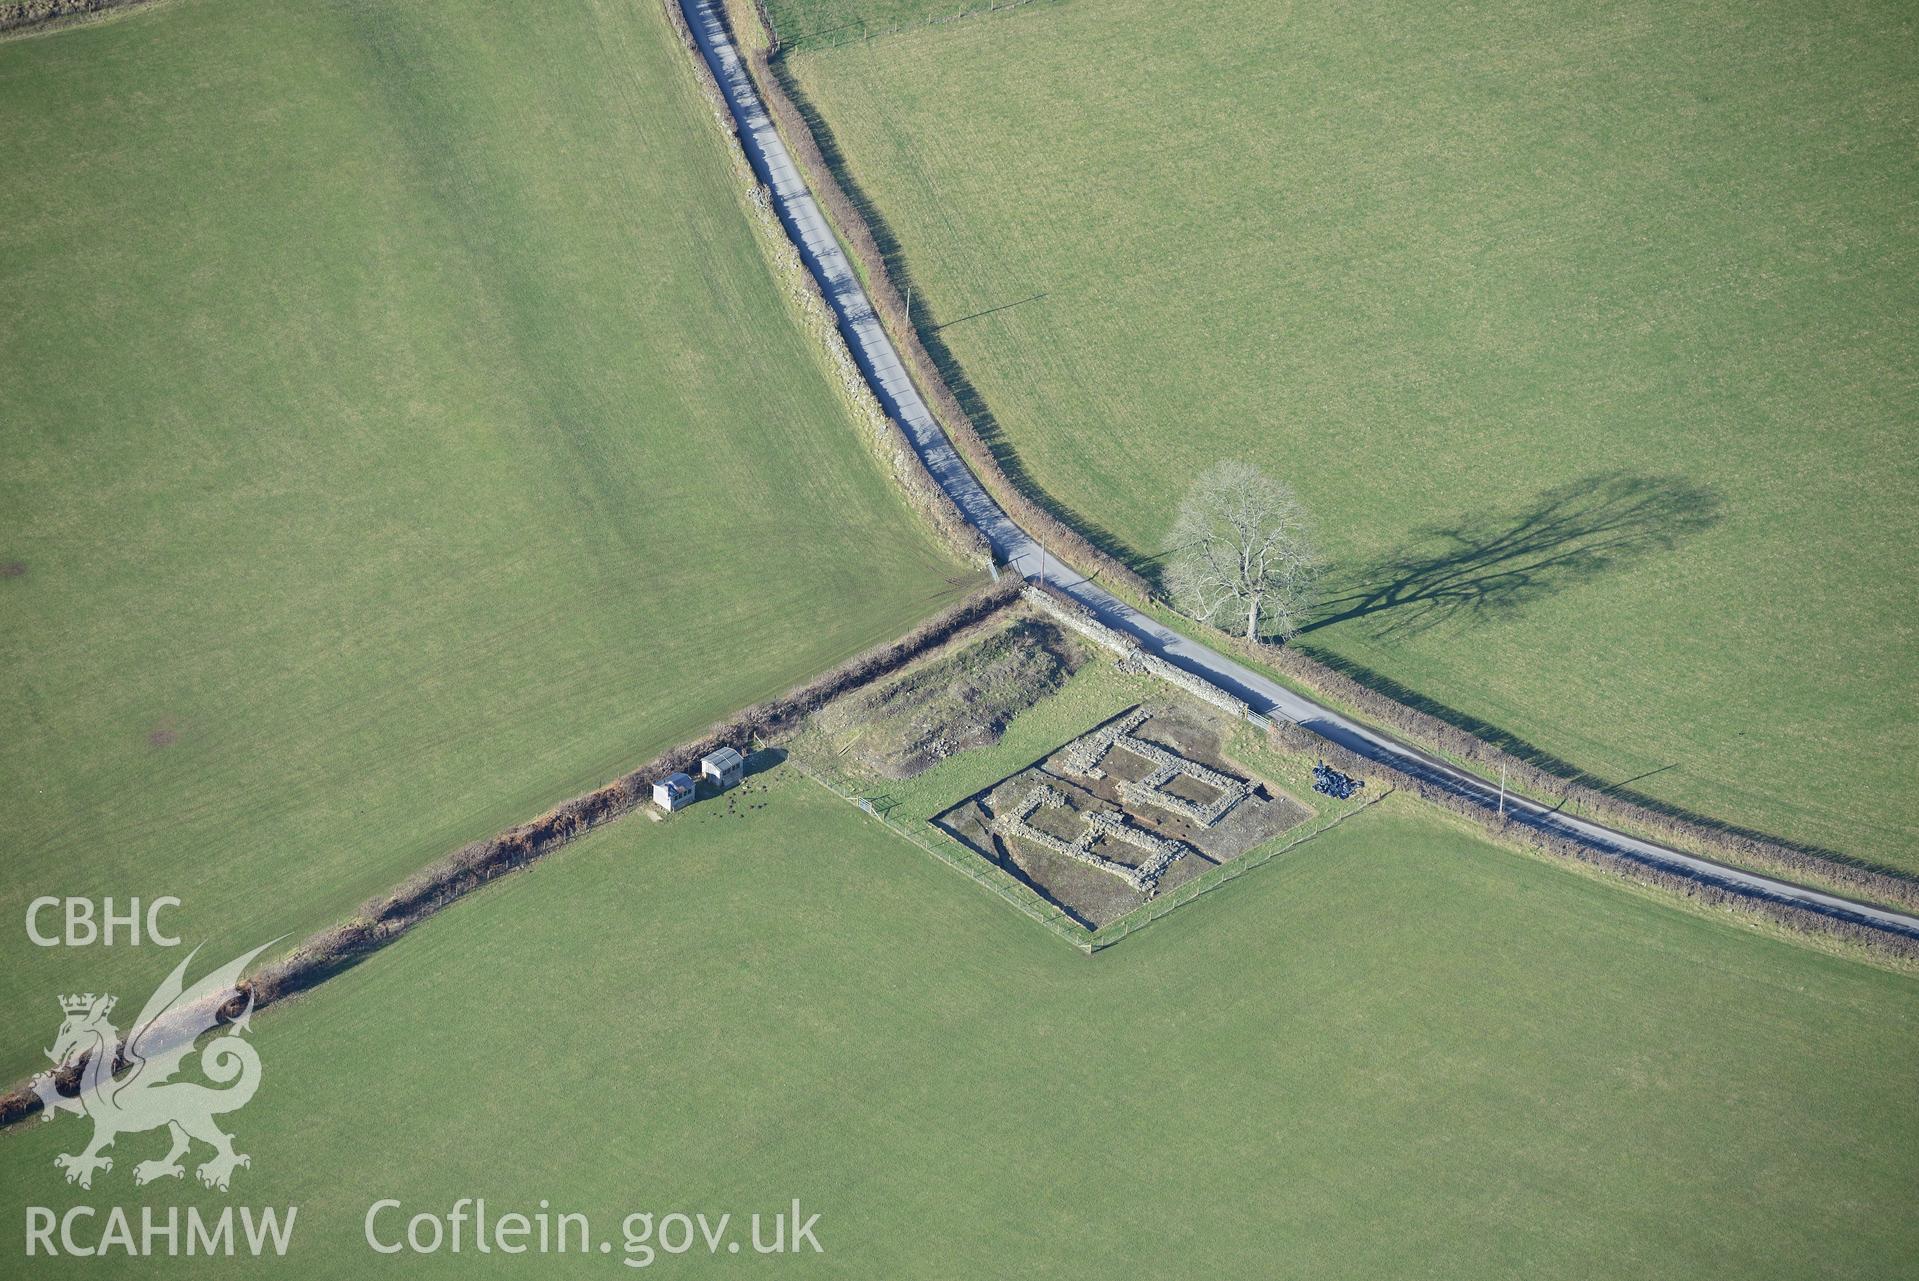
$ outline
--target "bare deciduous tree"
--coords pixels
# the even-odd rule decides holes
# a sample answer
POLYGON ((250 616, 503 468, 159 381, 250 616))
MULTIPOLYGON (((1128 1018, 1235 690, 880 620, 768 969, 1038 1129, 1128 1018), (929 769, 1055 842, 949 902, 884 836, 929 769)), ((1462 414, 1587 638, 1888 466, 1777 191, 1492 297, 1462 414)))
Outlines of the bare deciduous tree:
POLYGON ((1304 510, 1289 487, 1246 462, 1222 460, 1200 476, 1190 490, 1165 544, 1169 556, 1167 582, 1176 605, 1195 619, 1255 639, 1271 635, 1283 640, 1298 631, 1314 602, 1318 562, 1304 510))

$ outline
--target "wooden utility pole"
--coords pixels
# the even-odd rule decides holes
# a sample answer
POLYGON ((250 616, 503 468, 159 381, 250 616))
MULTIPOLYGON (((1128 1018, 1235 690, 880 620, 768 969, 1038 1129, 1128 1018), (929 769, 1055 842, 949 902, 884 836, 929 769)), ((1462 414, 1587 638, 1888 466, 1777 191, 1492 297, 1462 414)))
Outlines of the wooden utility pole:
POLYGON ((1505 815, 1505 808, 1507 777, 1507 771, 1506 766, 1502 764, 1501 771, 1500 788, 1498 812, 1502 819, 1505 815))

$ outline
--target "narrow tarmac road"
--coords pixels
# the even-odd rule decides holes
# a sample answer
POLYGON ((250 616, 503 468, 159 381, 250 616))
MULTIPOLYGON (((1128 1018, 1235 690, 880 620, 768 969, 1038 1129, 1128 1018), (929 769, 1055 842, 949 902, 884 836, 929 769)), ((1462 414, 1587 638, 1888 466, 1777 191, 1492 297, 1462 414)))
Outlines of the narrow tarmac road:
MULTIPOLYGON (((1498 787, 1309 699, 1146 616, 1043 553, 1039 545, 998 506, 969 470, 919 395, 832 230, 782 141, 721 16, 719 0, 678 0, 728 103, 750 162, 773 193, 778 215, 836 313, 840 329, 883 407, 900 423, 928 469, 969 521, 985 535, 999 561, 1026 578, 1045 572, 1047 582, 1077 600, 1108 626, 1132 635, 1149 651, 1236 694, 1261 714, 1284 717, 1363 757, 1387 764, 1491 810, 1499 804, 1498 787)), ((1788 903, 1880 930, 1919 938, 1919 917, 1823 893, 1664 847, 1508 795, 1505 809, 1517 822, 1751 898, 1788 903)))

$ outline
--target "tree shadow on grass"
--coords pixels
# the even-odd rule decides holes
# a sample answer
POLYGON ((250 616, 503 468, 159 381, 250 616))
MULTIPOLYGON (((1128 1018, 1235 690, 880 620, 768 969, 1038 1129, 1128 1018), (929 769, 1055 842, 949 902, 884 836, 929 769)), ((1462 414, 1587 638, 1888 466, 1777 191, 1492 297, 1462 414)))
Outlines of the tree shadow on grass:
MULTIPOLYGON (((1595 474, 1545 491, 1516 512, 1477 515, 1420 530, 1406 543, 1378 561, 1341 575, 1333 598, 1300 635, 1337 623, 1370 620, 1374 639, 1405 638, 1448 624, 1467 626, 1511 616, 1535 602, 1681 546, 1724 520, 1726 503, 1716 491, 1679 478, 1614 472, 1595 474)), ((1677 767, 1669 764, 1630 778, 1606 778, 1550 753, 1514 732, 1453 707, 1337 653, 1307 642, 1297 644, 1303 653, 1364 686, 1466 732, 1570 784, 1582 784, 1640 808, 1734 836, 1765 842, 1872 871, 1897 873, 1883 864, 1705 815, 1633 788, 1632 784, 1677 767)))
POLYGON ((1617 472, 1592 475, 1546 491, 1516 512, 1475 514, 1448 524, 1427 527, 1380 560, 1338 576, 1322 613, 1301 632, 1371 618, 1374 638, 1406 637, 1454 622, 1468 625, 1510 616, 1535 602, 1678 546, 1723 521, 1725 502, 1717 492, 1682 479, 1617 472))

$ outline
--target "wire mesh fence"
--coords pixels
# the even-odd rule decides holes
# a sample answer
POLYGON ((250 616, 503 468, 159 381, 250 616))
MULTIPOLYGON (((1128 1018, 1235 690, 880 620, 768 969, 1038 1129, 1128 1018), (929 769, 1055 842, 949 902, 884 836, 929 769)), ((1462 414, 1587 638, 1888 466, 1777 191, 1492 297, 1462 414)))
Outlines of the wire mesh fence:
POLYGON ((974 856, 927 835, 917 822, 902 822, 890 816, 889 810, 791 757, 801 773, 825 789, 858 807, 861 811, 959 874, 1049 930, 1052 934, 1083 952, 1090 952, 1091 934, 1062 909, 1009 875, 974 856))
POLYGON ((1180 907, 1230 882, 1331 829, 1391 794, 1392 789, 1388 788, 1354 807, 1334 814, 1279 842, 1255 849, 1153 899, 1093 932, 1088 941, 1090 951, 1098 951, 1111 946, 1180 907))
POLYGON ((893 819, 889 809, 794 757, 789 757, 803 775, 844 800, 945 865, 1047 929, 1050 933, 1088 955, 1113 945, 1173 911, 1300 846, 1393 794, 1390 786, 1351 808, 1343 809, 1262 848, 1255 849, 1145 903, 1098 929, 1088 930, 1068 912, 1017 879, 970 853, 925 832, 921 823, 893 819))

